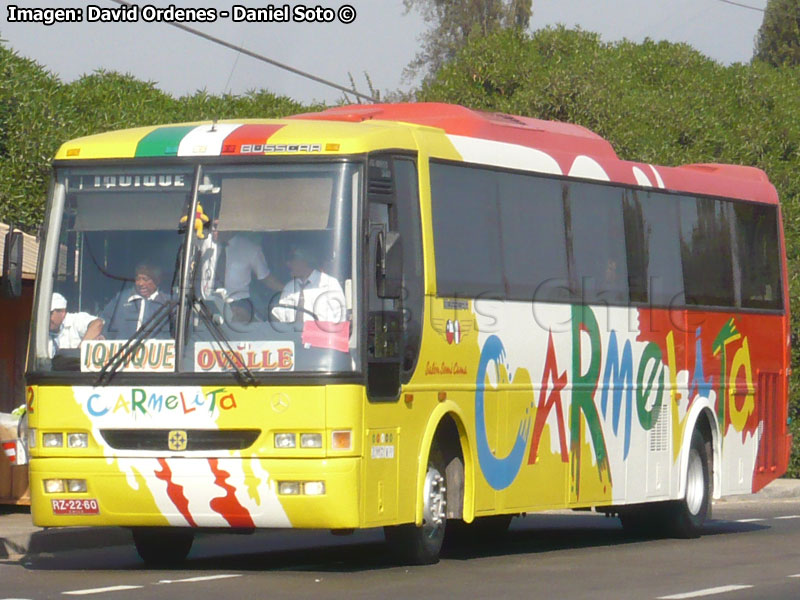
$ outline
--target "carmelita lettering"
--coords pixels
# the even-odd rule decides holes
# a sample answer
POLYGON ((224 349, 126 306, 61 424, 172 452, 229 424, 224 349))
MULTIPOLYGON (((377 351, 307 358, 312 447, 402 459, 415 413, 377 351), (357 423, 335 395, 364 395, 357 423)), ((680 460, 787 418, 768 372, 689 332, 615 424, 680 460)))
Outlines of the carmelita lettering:
POLYGON ((132 388, 129 393, 112 394, 108 393, 94 393, 89 396, 86 403, 86 411, 93 417, 102 417, 106 415, 126 414, 132 417, 141 416, 156 416, 162 414, 189 414, 198 410, 214 415, 221 411, 235 410, 238 406, 236 397, 233 391, 221 388, 203 394, 197 393, 192 394, 181 391, 174 393, 163 390, 147 390, 139 388, 132 388))
POLYGON ((79 8, 25 8, 10 4, 7 8, 7 22, 38 23, 49 26, 60 23, 82 22, 83 18, 83 11, 79 8))

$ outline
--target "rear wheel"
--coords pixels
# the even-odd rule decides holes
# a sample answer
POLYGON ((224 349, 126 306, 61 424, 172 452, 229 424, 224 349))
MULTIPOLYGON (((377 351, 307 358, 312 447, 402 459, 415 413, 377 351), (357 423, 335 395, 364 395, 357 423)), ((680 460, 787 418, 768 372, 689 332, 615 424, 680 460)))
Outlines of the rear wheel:
POLYGON ((669 503, 667 511, 667 522, 670 533, 678 537, 687 538, 698 537, 706 520, 711 517, 711 445, 698 430, 694 430, 689 452, 684 499, 669 503))
POLYGON ((423 488, 423 524, 418 528, 414 523, 388 527, 385 528, 385 538, 401 561, 411 564, 432 564, 438 562, 446 527, 446 495, 444 462, 438 450, 433 449, 430 456, 423 488))
POLYGON ((195 534, 191 529, 185 528, 151 527, 141 527, 132 529, 134 542, 138 553, 147 566, 164 567, 179 565, 185 560, 191 548, 195 534))

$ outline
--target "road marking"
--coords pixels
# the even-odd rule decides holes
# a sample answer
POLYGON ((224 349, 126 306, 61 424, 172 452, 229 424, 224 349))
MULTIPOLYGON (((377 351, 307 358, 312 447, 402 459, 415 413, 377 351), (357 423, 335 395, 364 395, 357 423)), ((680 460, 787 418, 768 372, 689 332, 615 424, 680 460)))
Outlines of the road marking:
POLYGON ((205 576, 201 576, 183 579, 173 580, 162 580, 158 581, 158 584, 187 583, 196 582, 201 582, 215 580, 232 578, 241 577, 241 574, 219 574, 221 575, 205 576))
POLYGON ((800 515, 789 515, 785 516, 773 517, 777 520, 781 520, 796 519, 800 518, 800 515))
POLYGON ((62 592, 63 595, 87 595, 94 594, 117 591, 121 591, 137 589, 141 589, 144 586, 138 585, 121 585, 117 586, 113 586, 101 588, 97 588, 62 592))
POLYGON ((787 578, 800 578, 800 574, 795 574, 793 575, 788 575, 787 578))
POLYGON ((767 519, 763 518, 750 518, 748 519, 743 519, 737 520, 734 522, 741 523, 748 523, 765 521, 767 519))
POLYGON ((696 591, 659 597, 657 600, 681 600, 725 593, 745 589, 752 588, 752 585, 729 585, 712 588, 709 588, 696 591))

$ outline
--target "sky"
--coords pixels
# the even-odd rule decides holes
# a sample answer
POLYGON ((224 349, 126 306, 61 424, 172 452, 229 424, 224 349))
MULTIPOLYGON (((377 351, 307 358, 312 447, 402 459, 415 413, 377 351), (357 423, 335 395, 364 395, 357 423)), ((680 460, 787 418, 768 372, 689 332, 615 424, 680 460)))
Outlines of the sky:
MULTIPOLYGON (((271 66, 161 22, 138 21, 121 23, 88 22, 88 5, 111 9, 119 6, 110 0, 9 0, 0 10, 0 39, 19 54, 35 60, 67 82, 101 69, 131 74, 140 79, 154 82, 160 89, 178 96, 204 89, 212 94, 241 93, 261 88, 304 102, 317 101, 336 102, 342 99, 342 92, 271 66), (15 21, 10 8, 83 8, 83 22, 48 25, 15 21)), ((349 88, 351 75, 359 91, 369 93, 368 79, 378 91, 408 89, 412 83, 402 80, 403 68, 413 59, 426 24, 418 13, 405 14, 402 0, 315 0, 304 5, 333 9, 334 22, 280 22, 242 23, 218 15, 222 11, 232 11, 235 5, 251 8, 284 7, 284 3, 252 0, 136 0, 140 6, 214 9, 218 12, 215 22, 186 22, 187 26, 349 88), (348 7, 354 8, 354 20, 348 24, 337 21, 338 14, 349 19, 348 7)), ((720 0, 534 0, 532 30, 561 24, 599 33, 604 41, 611 42, 625 38, 638 42, 646 38, 688 43, 707 56, 723 64, 749 61, 764 13, 720 0)), ((762 11, 768 0, 735 0, 762 11)))

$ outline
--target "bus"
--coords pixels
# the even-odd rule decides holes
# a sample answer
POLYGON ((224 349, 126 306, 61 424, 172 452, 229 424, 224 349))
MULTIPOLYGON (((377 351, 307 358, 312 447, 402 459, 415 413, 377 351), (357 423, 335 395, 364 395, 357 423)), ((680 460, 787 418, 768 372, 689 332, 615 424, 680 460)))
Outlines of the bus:
POLYGON ((624 528, 694 538, 711 515, 712 499, 757 491, 786 471, 791 445, 787 419, 790 338, 785 250, 778 194, 763 171, 745 166, 702 164, 667 167, 619 159, 610 143, 582 126, 433 103, 344 106, 273 120, 176 124, 105 133, 66 142, 57 153, 47 208, 26 377, 32 514, 37 526, 119 526, 130 528, 139 554, 149 565, 184 560, 197 531, 303 528, 345 532, 380 527, 401 561, 420 564, 437 562, 445 535, 504 531, 513 516, 551 509, 591 509, 620 518, 624 528), (67 312, 103 320, 103 333, 55 345, 60 329, 50 321, 59 294, 67 312), (235 291, 206 254, 234 236, 239 237, 238 258, 224 259, 246 282, 235 291), (309 297, 293 292, 298 260, 328 286, 309 297), (155 305, 140 281, 147 278, 162 300, 155 305), (130 328, 109 327, 122 314, 130 328))

